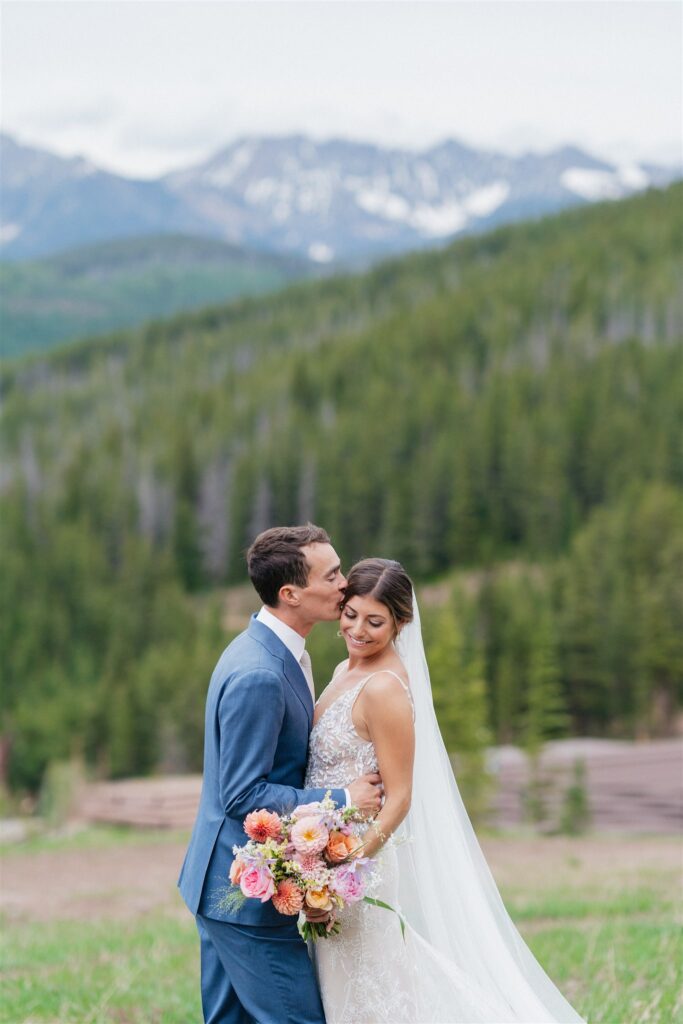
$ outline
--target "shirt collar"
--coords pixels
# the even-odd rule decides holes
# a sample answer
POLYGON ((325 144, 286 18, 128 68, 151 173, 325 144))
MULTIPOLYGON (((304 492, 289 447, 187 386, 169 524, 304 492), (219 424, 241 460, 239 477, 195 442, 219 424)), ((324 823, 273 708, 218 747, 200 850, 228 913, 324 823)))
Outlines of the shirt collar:
POLYGON ((264 605, 256 616, 258 621, 272 630, 288 649, 298 664, 305 649, 305 639, 293 629, 273 614, 264 605))

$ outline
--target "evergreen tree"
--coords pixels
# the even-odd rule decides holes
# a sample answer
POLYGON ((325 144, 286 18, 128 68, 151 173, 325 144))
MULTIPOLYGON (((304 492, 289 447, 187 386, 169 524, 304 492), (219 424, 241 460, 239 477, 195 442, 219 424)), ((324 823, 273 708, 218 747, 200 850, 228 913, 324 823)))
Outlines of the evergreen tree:
POLYGON ((174 449, 175 501, 175 510, 172 539, 172 549, 181 580, 186 588, 191 591, 197 589, 202 581, 202 558, 199 539, 197 509, 199 494, 199 482, 196 462, 188 436, 183 430, 179 432, 174 449))
POLYGON ((573 766, 573 778, 564 795, 560 818, 559 829, 562 833, 570 835, 578 835, 584 833, 588 828, 590 821, 590 812, 586 784, 586 777, 585 762, 581 759, 576 759, 573 766))
POLYGON ((465 641, 457 608, 452 600, 433 618, 428 653, 434 706, 447 750, 451 753, 461 794, 473 820, 480 820, 486 812, 490 785, 490 780, 486 765, 486 750, 492 741, 487 719, 486 685, 483 676, 481 656, 474 650, 473 637, 465 641))
POLYGON ((561 689, 555 642, 550 614, 540 614, 532 640, 532 644, 527 691, 527 704, 523 725, 523 745, 528 757, 529 777, 524 799, 526 813, 534 824, 541 825, 546 819, 550 781, 541 766, 541 754, 546 740, 559 735, 566 730, 568 722, 564 699, 561 689))

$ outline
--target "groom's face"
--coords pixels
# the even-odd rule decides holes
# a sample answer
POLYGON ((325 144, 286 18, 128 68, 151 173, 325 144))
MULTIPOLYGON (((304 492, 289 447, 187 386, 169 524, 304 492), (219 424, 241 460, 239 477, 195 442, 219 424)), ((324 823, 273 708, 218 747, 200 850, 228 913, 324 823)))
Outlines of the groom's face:
POLYGON ((307 546, 302 549, 310 568, 307 586, 298 590, 300 601, 300 610, 304 618, 311 622, 339 620, 341 603, 347 581, 342 573, 339 558, 331 544, 315 543, 307 546))

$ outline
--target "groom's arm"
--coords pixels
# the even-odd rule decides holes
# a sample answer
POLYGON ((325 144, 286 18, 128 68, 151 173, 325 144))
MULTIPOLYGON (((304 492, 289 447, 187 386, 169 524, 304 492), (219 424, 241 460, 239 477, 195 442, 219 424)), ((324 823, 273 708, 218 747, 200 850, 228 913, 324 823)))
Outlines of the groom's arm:
MULTIPOLYGON (((326 789, 305 790, 269 782, 268 777, 272 767, 285 713, 285 701, 281 679, 274 672, 260 668, 234 677, 225 688, 218 706, 220 762, 220 786, 221 800, 226 816, 241 819, 253 810, 263 808, 283 814, 290 813, 298 804, 321 800, 325 795, 326 789)), ((333 789, 330 794, 339 806, 346 805, 344 789, 333 789)))

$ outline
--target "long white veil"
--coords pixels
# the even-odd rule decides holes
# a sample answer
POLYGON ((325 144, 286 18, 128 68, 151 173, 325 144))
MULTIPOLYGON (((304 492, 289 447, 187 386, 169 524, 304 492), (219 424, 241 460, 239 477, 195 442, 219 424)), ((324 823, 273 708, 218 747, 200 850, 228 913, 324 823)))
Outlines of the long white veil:
POLYGON ((417 604, 413 594, 414 620, 402 630, 396 646, 409 676, 415 708, 416 751, 411 809, 404 824, 407 841, 397 844, 400 869, 400 904, 407 922, 424 940, 455 964, 508 1011, 505 1018, 529 1024, 533 1022, 583 1022, 581 1018, 553 984, 522 939, 507 912, 477 840, 457 787, 435 714, 417 604))

